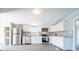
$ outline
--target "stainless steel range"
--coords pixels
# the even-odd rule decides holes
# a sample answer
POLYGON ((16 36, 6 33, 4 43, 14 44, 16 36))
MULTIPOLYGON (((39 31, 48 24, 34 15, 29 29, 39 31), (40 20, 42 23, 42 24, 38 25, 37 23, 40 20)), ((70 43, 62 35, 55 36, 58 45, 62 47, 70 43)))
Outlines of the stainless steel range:
POLYGON ((42 35, 41 33, 42 39, 42 43, 49 43, 49 38, 47 32, 48 32, 48 28, 42 28, 42 35))

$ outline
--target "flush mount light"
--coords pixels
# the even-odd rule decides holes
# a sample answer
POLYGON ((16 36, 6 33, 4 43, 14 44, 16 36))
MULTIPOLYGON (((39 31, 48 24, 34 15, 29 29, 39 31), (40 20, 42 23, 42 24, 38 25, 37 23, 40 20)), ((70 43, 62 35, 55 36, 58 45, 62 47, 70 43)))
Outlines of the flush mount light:
POLYGON ((42 11, 40 10, 42 9, 36 8, 32 10, 32 13, 35 15, 40 15, 42 11))

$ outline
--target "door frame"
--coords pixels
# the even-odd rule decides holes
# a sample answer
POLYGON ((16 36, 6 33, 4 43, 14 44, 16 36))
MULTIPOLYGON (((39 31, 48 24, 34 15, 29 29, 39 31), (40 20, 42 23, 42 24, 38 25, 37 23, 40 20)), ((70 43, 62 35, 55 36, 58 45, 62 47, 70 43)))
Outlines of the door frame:
POLYGON ((75 17, 74 19, 73 17, 73 49, 72 50, 76 51, 76 44, 77 46, 76 40, 77 42, 76 37, 76 21, 79 21, 79 17, 75 17))

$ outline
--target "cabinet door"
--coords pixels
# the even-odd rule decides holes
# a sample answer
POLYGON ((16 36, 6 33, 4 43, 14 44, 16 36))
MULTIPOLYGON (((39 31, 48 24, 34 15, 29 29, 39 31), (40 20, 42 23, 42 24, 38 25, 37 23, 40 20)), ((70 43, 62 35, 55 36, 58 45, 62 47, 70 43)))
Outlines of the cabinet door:
POLYGON ((60 31, 61 31, 65 30, 63 29, 63 25, 64 25, 62 21, 60 24, 60 31))
POLYGON ((49 39, 49 43, 52 44, 52 37, 50 35, 49 39))
POLYGON ((41 36, 32 36, 31 38, 31 42, 34 44, 38 44, 42 43, 42 39, 41 36))
POLYGON ((40 43, 38 44, 42 43, 42 37, 41 36, 37 36, 37 43, 40 43))
POLYGON ((27 31, 30 32, 31 30, 31 26, 29 25, 24 24, 23 27, 23 31, 27 31))
POLYGON ((29 36, 25 38, 27 39, 26 40, 25 39, 26 43, 31 43, 31 40, 29 36))
POLYGON ((63 31, 64 30, 63 27, 64 23, 63 25, 63 21, 57 24, 57 31, 63 31))
POLYGON ((23 44, 27 43, 31 43, 31 41, 30 37, 23 36, 22 44, 23 42, 23 44))
POLYGON ((57 28, 55 24, 53 27, 53 30, 54 32, 57 31, 57 28))
POLYGON ((56 46, 57 46, 57 41, 56 37, 52 37, 52 44, 56 46))
POLYGON ((31 36, 31 42, 33 45, 36 41, 34 40, 36 40, 35 36, 31 36))
POLYGON ((58 39, 59 38, 55 37, 55 41, 54 41, 56 46, 60 47, 59 46, 59 44, 58 39))
POLYGON ((58 41, 58 43, 59 41, 58 46, 63 49, 63 45, 64 47, 63 42, 64 38, 63 37, 59 37, 58 41))
POLYGON ((63 46, 63 39, 65 38, 61 37, 52 37, 52 44, 58 47, 63 49, 64 44, 63 46))
POLYGON ((50 32, 54 32, 54 26, 52 25, 50 29, 51 29, 50 32))
POLYGON ((54 39, 55 38, 51 37, 52 41, 52 44, 54 44, 54 39))
POLYGON ((59 24, 55 25, 58 27, 56 27, 57 29, 55 30, 59 31, 60 27, 59 29, 59 24))

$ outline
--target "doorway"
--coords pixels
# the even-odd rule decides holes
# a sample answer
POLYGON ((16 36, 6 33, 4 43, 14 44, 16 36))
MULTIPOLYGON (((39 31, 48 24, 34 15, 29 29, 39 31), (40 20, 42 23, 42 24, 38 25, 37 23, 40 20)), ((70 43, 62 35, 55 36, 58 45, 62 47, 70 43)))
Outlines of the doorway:
POLYGON ((79 50, 79 19, 76 19, 75 22, 75 49, 78 50, 79 50))

